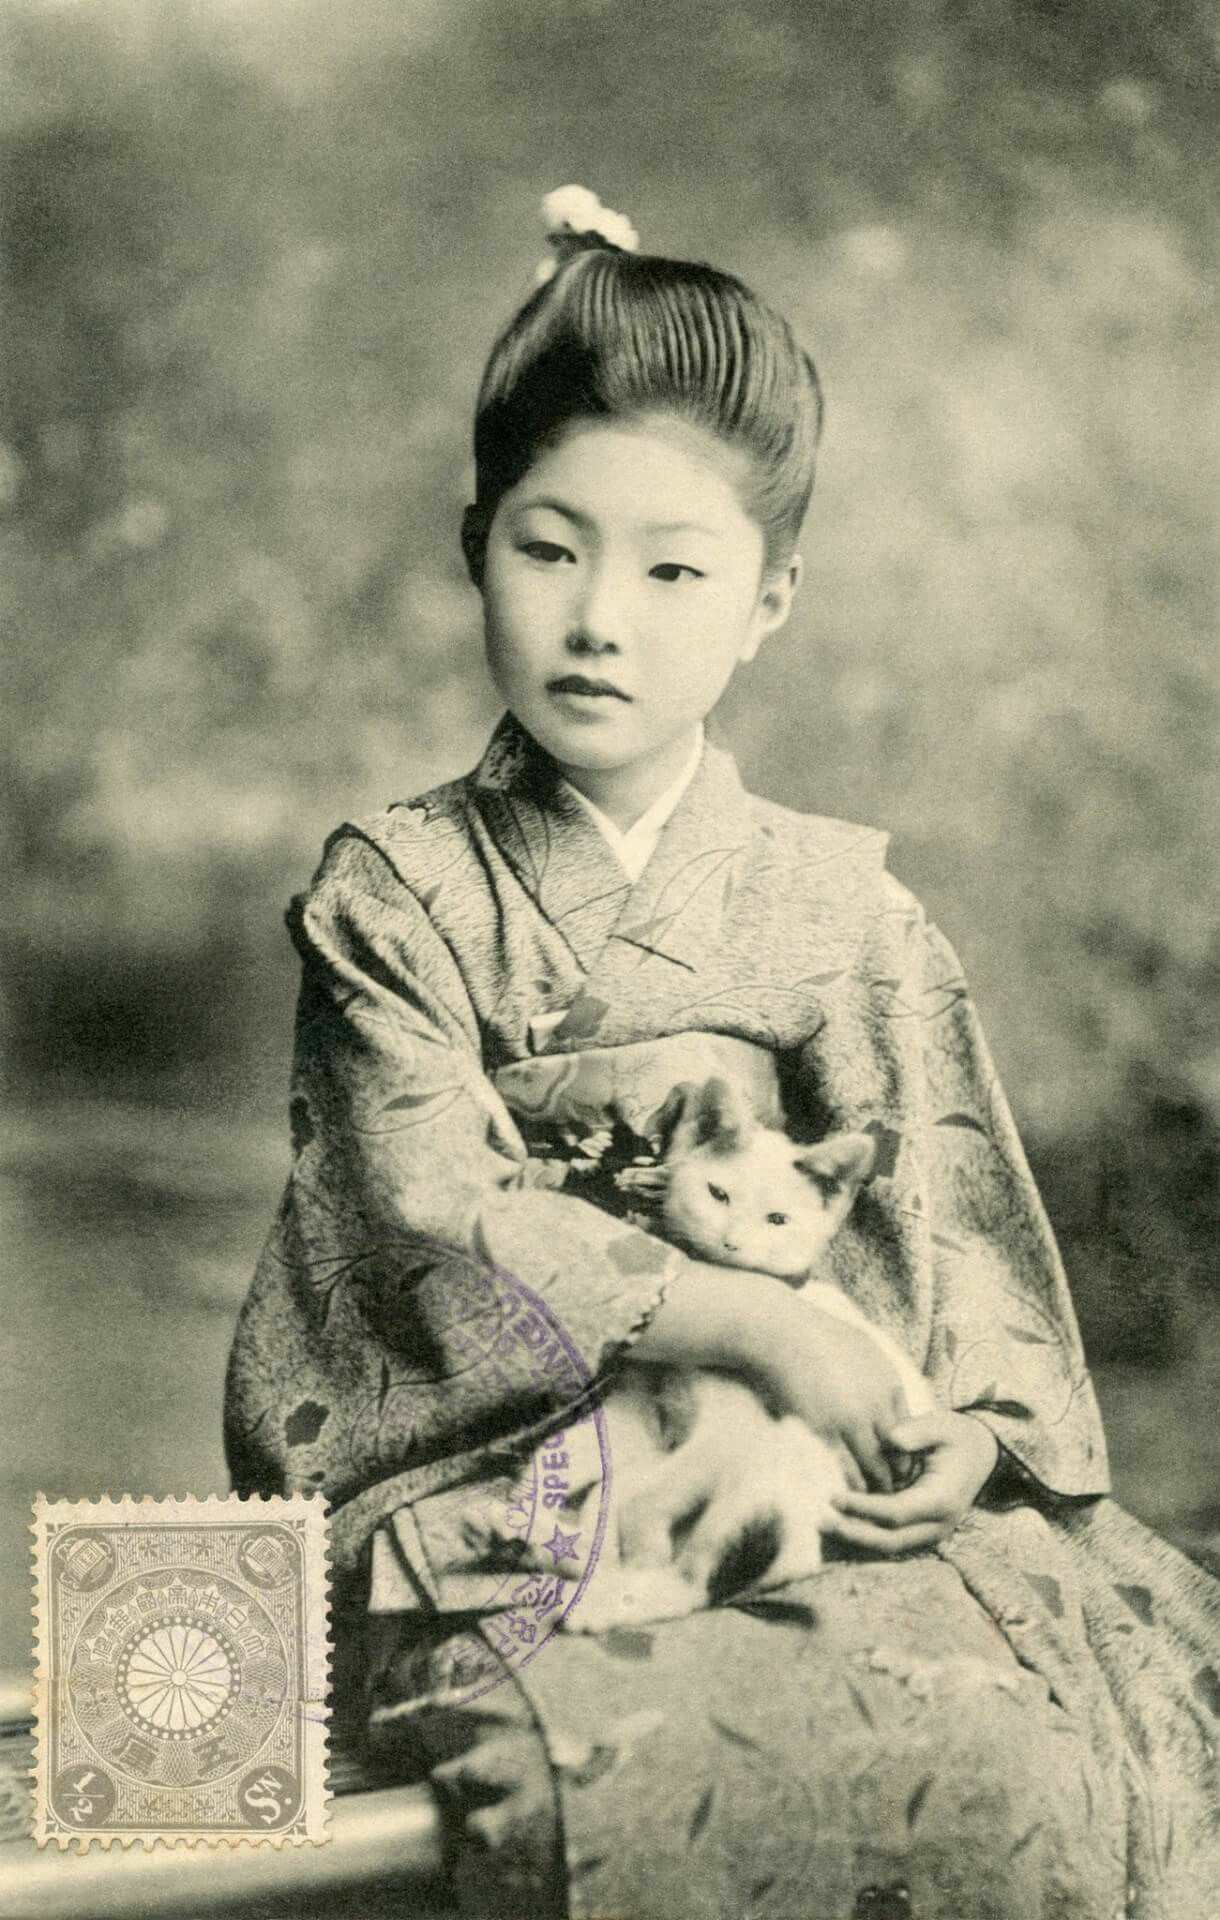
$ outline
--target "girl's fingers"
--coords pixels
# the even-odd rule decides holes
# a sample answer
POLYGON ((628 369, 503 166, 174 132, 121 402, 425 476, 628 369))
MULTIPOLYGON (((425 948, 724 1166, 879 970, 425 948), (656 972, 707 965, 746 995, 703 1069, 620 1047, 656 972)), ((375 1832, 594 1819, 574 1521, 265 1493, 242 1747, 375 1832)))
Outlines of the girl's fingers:
POLYGON ((897 1383, 890 1397, 889 1417, 887 1423, 887 1432, 902 1424, 910 1422, 911 1418, 905 1392, 901 1385, 897 1383))
POLYGON ((952 1526, 946 1521, 932 1521, 896 1529, 876 1527, 844 1515, 836 1515, 833 1527, 834 1535, 852 1545, 886 1556, 893 1556, 933 1545, 952 1531, 952 1526))
POLYGON ((850 1431, 844 1435, 844 1439, 865 1479, 865 1484, 892 1491, 893 1479, 889 1461, 884 1451, 880 1435, 872 1428, 861 1428, 850 1431))
POLYGON ((835 1501, 836 1509, 853 1515, 871 1524, 890 1529, 927 1522, 947 1520, 962 1504, 946 1489, 925 1489, 921 1483, 914 1488, 891 1496, 871 1494, 848 1494, 835 1501))
POLYGON ((880 1526, 906 1526, 917 1521, 943 1521, 955 1507, 962 1507, 958 1489, 937 1477, 915 1481, 915 1486, 906 1486, 897 1494, 849 1494, 835 1502, 867 1521, 873 1521, 880 1526))
POLYGON ((871 1442, 853 1441, 853 1448, 857 1462, 864 1476, 866 1488, 890 1491, 893 1484, 888 1459, 877 1444, 871 1442))
POLYGON ((946 1440, 950 1433, 952 1416, 940 1411, 926 1415, 902 1419, 891 1428, 887 1436, 890 1445, 902 1451, 917 1453, 939 1444, 946 1440))
POLYGON ((891 1449, 889 1455, 895 1491, 904 1490, 924 1475, 926 1469, 927 1455, 923 1453, 897 1452, 891 1449))
POLYGON ((834 1446, 833 1451, 838 1462, 849 1491, 863 1494, 866 1490, 866 1482, 853 1454, 845 1445, 834 1446))

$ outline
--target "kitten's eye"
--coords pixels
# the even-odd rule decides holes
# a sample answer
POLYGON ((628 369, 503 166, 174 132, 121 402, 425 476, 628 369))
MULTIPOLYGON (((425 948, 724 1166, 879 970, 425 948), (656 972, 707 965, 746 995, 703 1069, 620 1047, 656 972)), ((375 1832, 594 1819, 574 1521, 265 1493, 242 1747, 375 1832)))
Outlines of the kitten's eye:
POLYGON ((774 1226, 782 1226, 789 1223, 790 1216, 782 1212, 769 1212, 766 1217, 768 1223, 774 1226))
POLYGON ((720 1203, 724 1204, 728 1204, 729 1200, 729 1195, 724 1189, 710 1182, 708 1184, 708 1191, 713 1198, 720 1203))

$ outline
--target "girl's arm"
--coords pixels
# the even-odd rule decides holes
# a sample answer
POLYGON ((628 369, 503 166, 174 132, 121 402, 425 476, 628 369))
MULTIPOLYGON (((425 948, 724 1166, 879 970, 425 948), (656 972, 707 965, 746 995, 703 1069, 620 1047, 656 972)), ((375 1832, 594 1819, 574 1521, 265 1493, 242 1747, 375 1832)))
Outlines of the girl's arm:
POLYGON ((820 1310, 780 1281, 763 1274, 743 1274, 692 1260, 669 1281, 663 1300, 632 1347, 632 1357, 647 1362, 688 1364, 738 1373, 753 1385, 773 1412, 794 1412, 827 1441, 839 1458, 849 1485, 861 1489, 867 1484, 889 1489, 893 1483, 884 1437, 907 1410, 901 1382, 868 1332, 820 1310))

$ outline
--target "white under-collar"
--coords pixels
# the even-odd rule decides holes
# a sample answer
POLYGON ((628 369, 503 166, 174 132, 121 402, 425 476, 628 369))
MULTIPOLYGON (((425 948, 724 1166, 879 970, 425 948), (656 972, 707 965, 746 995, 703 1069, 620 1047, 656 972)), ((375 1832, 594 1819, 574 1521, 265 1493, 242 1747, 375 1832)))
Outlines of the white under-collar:
POLYGON ((704 746, 704 727, 700 724, 689 756, 678 776, 630 827, 623 830, 583 793, 565 779, 562 784, 577 799, 596 825, 632 881, 639 879, 655 849, 662 831, 696 773, 704 746))

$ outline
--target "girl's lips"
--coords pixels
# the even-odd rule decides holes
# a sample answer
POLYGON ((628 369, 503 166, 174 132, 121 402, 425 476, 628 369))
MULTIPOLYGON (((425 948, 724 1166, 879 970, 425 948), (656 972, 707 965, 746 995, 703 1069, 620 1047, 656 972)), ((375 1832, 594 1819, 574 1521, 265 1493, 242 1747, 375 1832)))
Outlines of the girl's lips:
POLYGON ((595 680, 579 675, 567 675, 550 680, 547 691, 591 697, 608 696, 629 702, 631 697, 618 687, 605 680, 595 680))

